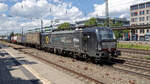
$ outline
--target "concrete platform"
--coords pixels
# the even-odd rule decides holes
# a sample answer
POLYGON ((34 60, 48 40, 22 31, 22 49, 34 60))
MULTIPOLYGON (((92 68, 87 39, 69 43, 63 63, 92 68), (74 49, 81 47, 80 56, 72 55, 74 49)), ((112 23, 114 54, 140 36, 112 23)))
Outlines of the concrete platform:
POLYGON ((60 71, 44 63, 43 63, 36 59, 28 55, 22 53, 9 47, 5 47, 5 48, 0 49, 0 84, 39 84, 43 83, 44 84, 85 84, 85 83, 60 71))

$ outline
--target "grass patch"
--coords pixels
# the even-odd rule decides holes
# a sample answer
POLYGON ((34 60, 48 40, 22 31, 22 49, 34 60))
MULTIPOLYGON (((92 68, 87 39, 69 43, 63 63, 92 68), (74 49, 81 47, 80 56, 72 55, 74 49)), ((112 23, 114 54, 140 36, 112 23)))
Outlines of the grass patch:
POLYGON ((150 56, 148 56, 144 58, 148 59, 146 60, 150 60, 150 56))
POLYGON ((150 46, 143 45, 131 44, 127 43, 129 44, 118 43, 117 46, 119 48, 124 48, 137 49, 150 50, 150 46))

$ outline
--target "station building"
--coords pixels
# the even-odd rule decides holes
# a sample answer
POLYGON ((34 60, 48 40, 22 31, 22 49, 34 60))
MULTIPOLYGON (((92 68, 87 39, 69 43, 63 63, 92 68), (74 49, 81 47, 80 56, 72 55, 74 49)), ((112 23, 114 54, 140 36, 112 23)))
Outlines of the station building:
MULTIPOLYGON (((150 25, 150 1, 148 2, 147 2, 136 4, 130 6, 130 26, 143 25, 150 25)), ((150 29, 140 29, 136 30, 132 32, 132 35, 136 36, 137 39, 141 41, 145 39, 144 38, 145 34, 150 33, 150 29)))

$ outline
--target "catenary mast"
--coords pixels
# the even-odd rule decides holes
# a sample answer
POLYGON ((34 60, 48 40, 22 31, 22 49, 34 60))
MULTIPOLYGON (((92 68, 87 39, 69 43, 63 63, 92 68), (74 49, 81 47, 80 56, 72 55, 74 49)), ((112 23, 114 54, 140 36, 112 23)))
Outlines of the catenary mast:
POLYGON ((109 27, 109 9, 108 4, 108 0, 105 1, 106 5, 105 10, 106 19, 107 27, 109 27))

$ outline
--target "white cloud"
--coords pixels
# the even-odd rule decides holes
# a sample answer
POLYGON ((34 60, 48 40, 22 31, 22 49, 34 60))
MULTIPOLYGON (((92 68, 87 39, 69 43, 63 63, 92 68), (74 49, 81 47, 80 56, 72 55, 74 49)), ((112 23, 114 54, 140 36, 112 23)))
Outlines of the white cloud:
POLYGON ((61 3, 61 0, 52 0, 55 2, 61 3))
POLYGON ((14 6, 11 7, 11 14, 17 16, 29 18, 33 17, 36 18, 43 16, 45 16, 43 15, 47 13, 49 4, 48 3, 46 0, 37 0, 39 1, 33 0, 25 0, 21 2, 17 2, 14 6))
POLYGON ((55 17, 53 18, 62 19, 74 19, 82 15, 82 13, 78 8, 73 6, 69 3, 70 4, 64 3, 60 3, 57 5, 51 4, 47 2, 49 1, 45 0, 24 0, 24 1, 16 3, 12 8, 11 6, 11 11, 12 15, 23 17, 28 17, 32 18, 30 17, 36 18, 45 17, 49 16, 51 14, 51 16, 55 17), (67 15, 66 13, 67 10, 67 15), (51 12, 50 11, 51 8, 51 12))
POLYGON ((16 20, 19 18, 15 17, 7 17, 7 15, 3 14, 4 15, 0 16, 1 20, 0 18, 0 32, 1 30, 0 34, 4 34, 11 33, 13 31, 18 32, 19 31, 20 33, 21 29, 19 25, 21 24, 16 20))
POLYGON ((82 17, 82 13, 77 7, 73 6, 72 7, 72 3, 65 3, 60 0, 58 0, 62 2, 61 3, 55 4, 49 3, 48 0, 24 0, 21 2, 16 2, 11 8, 10 6, 9 12, 12 17, 8 17, 7 15, 0 16, 0 29, 4 29, 7 30, 7 29, 21 32, 21 28, 24 27, 25 30, 30 29, 37 27, 41 27, 40 20, 40 19, 34 19, 36 18, 41 18, 41 15, 43 18, 44 26, 48 26, 51 25, 50 22, 51 21, 46 19, 48 18, 55 19, 60 19, 59 23, 66 22, 66 21, 69 22, 75 21, 74 20, 82 17), (31 20, 32 17, 34 20, 31 20), (51 7, 51 11, 50 13, 50 9, 51 7), (67 10, 67 14, 66 12, 67 10))
POLYGON ((8 9, 8 5, 3 3, 0 3, 0 12, 6 12, 8 9))
MULTIPOLYGON (((138 3, 145 2, 146 1, 150 1, 148 0, 127 0, 121 1, 123 0, 109 0, 109 8, 110 16, 113 17, 123 17, 121 18, 125 17, 129 18, 130 14, 130 10, 129 12, 130 8, 130 4, 131 5, 138 3)), ((105 16, 105 3, 103 4, 94 4, 94 12, 88 14, 91 16, 95 16, 97 15, 101 16, 105 16)))

